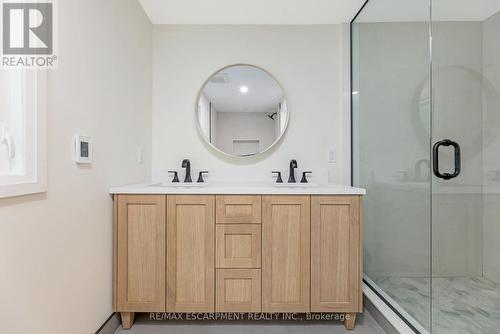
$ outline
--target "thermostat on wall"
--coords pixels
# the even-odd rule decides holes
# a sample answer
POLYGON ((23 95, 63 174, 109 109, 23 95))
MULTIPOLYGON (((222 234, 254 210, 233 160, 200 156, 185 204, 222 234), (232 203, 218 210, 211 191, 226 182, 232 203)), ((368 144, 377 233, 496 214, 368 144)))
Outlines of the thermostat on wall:
POLYGON ((77 135, 76 137, 75 135, 75 162, 78 163, 83 163, 85 164, 92 163, 92 139, 86 136, 81 136, 77 135))

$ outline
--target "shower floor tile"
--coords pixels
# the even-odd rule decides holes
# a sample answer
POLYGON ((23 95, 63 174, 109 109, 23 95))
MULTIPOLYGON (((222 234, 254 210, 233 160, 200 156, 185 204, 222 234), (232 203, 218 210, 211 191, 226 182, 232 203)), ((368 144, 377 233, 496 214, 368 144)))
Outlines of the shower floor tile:
MULTIPOLYGON (((433 278, 433 296, 433 334, 491 334, 500 333, 500 285, 483 278, 449 277, 445 278, 433 278)), ((423 278, 384 277, 374 279, 375 283, 426 329, 430 328, 430 278, 423 278)))

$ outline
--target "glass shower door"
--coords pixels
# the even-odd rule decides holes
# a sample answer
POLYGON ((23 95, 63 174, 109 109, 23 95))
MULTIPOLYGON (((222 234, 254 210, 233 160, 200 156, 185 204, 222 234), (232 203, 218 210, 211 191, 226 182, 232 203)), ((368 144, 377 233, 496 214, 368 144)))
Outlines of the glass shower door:
POLYGON ((352 23, 352 63, 353 85, 352 89, 353 125, 353 184, 368 189, 364 201, 364 265, 365 281, 397 312, 412 326, 421 332, 430 331, 431 292, 431 175, 430 152, 431 142, 430 45, 429 41, 430 19, 430 2, 421 0, 370 0, 352 23))
POLYGON ((500 82, 500 0, 475 0, 455 2, 444 0, 432 0, 432 133, 433 155, 432 200, 432 333, 445 334, 464 334, 468 333, 489 334, 500 333, 500 219, 500 200, 498 189, 500 178, 500 106, 498 97, 500 82))

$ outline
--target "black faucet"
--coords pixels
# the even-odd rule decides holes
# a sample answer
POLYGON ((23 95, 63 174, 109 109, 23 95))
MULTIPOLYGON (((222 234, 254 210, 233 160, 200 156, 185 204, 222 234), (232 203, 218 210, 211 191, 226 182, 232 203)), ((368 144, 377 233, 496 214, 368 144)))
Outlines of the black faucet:
POLYGON ((291 160, 290 163, 289 172, 289 176, 288 183, 296 183, 295 176, 295 170, 293 169, 297 168, 297 161, 295 160, 291 160))
POLYGON ((184 182, 186 183, 190 183, 192 182, 191 175, 191 167, 190 162, 188 159, 184 159, 182 162, 182 168, 186 168, 186 172, 184 182))

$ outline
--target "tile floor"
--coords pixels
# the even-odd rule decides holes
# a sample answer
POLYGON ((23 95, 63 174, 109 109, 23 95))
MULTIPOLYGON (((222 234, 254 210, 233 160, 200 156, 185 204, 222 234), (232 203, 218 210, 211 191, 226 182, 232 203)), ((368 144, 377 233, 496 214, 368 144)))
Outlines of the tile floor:
POLYGON ((342 322, 292 322, 266 322, 260 321, 239 323, 235 322, 211 323, 213 322, 192 322, 184 323, 165 321, 156 321, 148 320, 146 315, 140 315, 130 330, 123 330, 120 326, 115 332, 115 334, 213 334, 261 334, 259 333, 271 334, 339 334, 343 333, 348 334, 385 334, 383 330, 369 313, 365 311, 357 320, 356 328, 352 331, 346 331, 342 322))
MULTIPOLYGON (((433 301, 433 334, 500 334, 500 285, 483 278, 463 277, 450 277, 446 278, 434 278, 432 287, 434 296, 433 301)), ((375 283, 427 329, 430 327, 430 278, 414 278, 386 277, 374 279, 375 283)))

